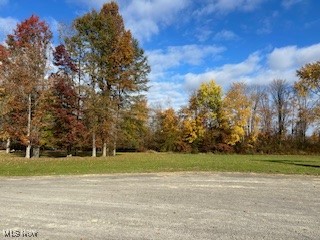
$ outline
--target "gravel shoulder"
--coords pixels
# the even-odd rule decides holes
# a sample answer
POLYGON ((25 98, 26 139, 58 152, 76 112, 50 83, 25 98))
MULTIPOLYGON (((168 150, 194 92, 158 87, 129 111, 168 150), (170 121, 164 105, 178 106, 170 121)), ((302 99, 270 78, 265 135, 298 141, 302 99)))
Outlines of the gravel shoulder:
POLYGON ((225 173, 161 173, 157 174, 133 174, 33 177, 20 177, 0 178, 0 239, 6 239, 5 234, 10 230, 16 231, 26 235, 23 239, 300 239, 320 239, 320 178, 312 176, 295 176, 225 173), (38 232, 37 237, 30 237, 30 232, 38 232))

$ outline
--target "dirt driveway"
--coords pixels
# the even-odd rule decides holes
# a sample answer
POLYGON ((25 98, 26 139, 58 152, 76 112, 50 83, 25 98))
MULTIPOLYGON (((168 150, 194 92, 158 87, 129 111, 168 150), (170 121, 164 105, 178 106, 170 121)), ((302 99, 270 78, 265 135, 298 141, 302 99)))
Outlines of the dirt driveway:
POLYGON ((19 239, 166 239, 287 239, 320 239, 320 177, 290 176, 273 176, 252 174, 204 173, 165 173, 163 174, 134 174, 83 176, 34 177, 0 178, 0 239, 12 239, 13 234, 19 239))

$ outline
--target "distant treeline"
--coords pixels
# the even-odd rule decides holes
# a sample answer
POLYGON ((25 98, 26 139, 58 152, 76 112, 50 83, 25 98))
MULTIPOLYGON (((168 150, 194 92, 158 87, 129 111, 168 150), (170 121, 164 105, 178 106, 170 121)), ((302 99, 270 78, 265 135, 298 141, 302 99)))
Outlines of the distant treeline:
POLYGON ((288 84, 286 80, 277 79, 272 81, 268 86, 248 86, 243 83, 233 83, 227 92, 223 93, 221 88, 213 81, 203 83, 195 93, 190 97, 188 105, 178 111, 171 109, 162 110, 158 109, 152 112, 148 128, 150 138, 147 138, 145 148, 160 151, 197 152, 249 153, 272 154, 276 153, 285 154, 314 154, 320 152, 320 133, 319 129, 320 111, 319 99, 320 89, 320 62, 308 64, 299 70, 297 74, 300 80, 293 85, 288 84))

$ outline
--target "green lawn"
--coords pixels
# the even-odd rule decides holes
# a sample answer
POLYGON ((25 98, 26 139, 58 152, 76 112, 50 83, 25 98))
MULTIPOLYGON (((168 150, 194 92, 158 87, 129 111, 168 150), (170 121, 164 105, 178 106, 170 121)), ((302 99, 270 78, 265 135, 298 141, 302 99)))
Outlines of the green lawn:
POLYGON ((48 175, 94 174, 119 173, 139 173, 162 172, 197 171, 228 172, 247 172, 260 173, 283 174, 293 174, 320 175, 320 156, 281 155, 226 155, 204 154, 185 154, 163 153, 123 153, 119 154, 115 157, 100 158, 82 157, 61 158, 43 157, 39 159, 26 159, 13 154, 8 155, 2 152, 0 154, 0 176, 25 176, 48 175))

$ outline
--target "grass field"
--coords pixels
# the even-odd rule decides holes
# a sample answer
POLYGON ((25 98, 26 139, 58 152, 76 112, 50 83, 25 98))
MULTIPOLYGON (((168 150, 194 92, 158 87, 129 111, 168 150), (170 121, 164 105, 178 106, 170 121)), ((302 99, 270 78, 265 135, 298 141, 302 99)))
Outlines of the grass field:
POLYGON ((281 155, 227 155, 205 154, 186 154, 164 153, 121 153, 114 157, 101 158, 81 157, 60 158, 46 157, 42 157, 39 159, 26 159, 15 154, 8 155, 2 152, 0 154, 0 176, 27 176, 50 175, 100 174, 115 173, 139 173, 162 172, 199 171, 226 172, 246 172, 259 173, 282 174, 295 174, 316 175, 320 176, 320 156, 281 155))
POLYGON ((54 157, 42 157, 38 159, 26 159, 15 154, 7 154, 0 152, 0 176, 26 176, 49 175, 97 174, 114 173, 139 173, 162 172, 201 171, 224 172, 246 172, 261 173, 284 174, 297 174, 316 175, 320 176, 320 156, 279 155, 227 155, 205 154, 186 154, 164 153, 121 153, 114 157, 101 158, 81 157, 72 157, 68 158, 54 157))

